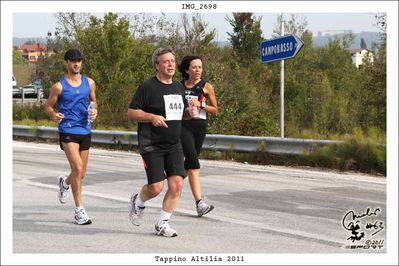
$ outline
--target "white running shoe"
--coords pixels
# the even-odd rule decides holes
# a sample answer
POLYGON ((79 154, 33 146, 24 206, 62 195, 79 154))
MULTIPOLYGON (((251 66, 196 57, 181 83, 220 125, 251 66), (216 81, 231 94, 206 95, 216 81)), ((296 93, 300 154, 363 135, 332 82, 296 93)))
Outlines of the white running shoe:
POLYGON ((66 189, 64 188, 63 183, 67 178, 67 177, 62 175, 58 177, 58 183, 59 187, 58 196, 59 201, 61 204, 65 204, 68 195, 69 187, 66 189))
POLYGON ((88 216, 84 208, 79 210, 75 209, 75 222, 79 225, 84 225, 91 224, 92 222, 90 218, 88 216))
POLYGON ((172 229, 169 224, 168 220, 160 220, 162 221, 158 221, 156 225, 155 223, 155 230, 157 234, 157 235, 161 235, 167 237, 176 237, 177 235, 177 234, 176 230, 172 229))
POLYGON ((136 200, 138 196, 138 194, 135 194, 131 196, 129 214, 129 216, 131 223, 137 226, 139 226, 141 223, 144 213, 145 207, 140 207, 136 205, 136 200))
POLYGON ((210 205, 206 203, 202 200, 197 204, 197 212, 199 217, 200 217, 208 213, 214 209, 214 206, 212 205, 210 205))

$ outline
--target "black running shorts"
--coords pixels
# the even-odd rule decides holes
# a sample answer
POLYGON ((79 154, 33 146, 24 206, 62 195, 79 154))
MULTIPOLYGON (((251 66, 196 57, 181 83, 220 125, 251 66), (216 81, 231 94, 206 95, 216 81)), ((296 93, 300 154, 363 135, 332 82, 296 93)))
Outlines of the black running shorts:
POLYGON ((62 142, 67 143, 71 142, 78 143, 79 145, 79 149, 80 151, 87 150, 90 148, 91 144, 91 134, 83 135, 75 134, 63 133, 59 133, 59 139, 60 147, 63 151, 62 142))
POLYGON ((199 119, 195 120, 183 120, 182 123, 181 141, 184 155, 185 159, 184 166, 186 170, 195 169, 200 169, 199 155, 201 151, 206 135, 207 124, 206 120, 199 119))
POLYGON ((184 162, 184 157, 180 143, 172 148, 167 150, 157 150, 147 153, 141 154, 143 161, 144 166, 147 176, 148 184, 156 183, 162 181, 166 178, 172 176, 180 176, 185 177, 184 162))

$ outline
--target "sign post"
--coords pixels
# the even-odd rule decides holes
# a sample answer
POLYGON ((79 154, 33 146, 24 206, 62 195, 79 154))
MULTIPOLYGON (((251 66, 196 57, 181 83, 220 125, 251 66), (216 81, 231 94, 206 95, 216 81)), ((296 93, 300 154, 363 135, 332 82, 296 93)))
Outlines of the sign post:
MULTIPOLYGON (((281 60, 280 71, 280 137, 283 138, 284 138, 284 60, 281 60)), ((281 26, 281 36, 284 36, 284 21, 282 21, 281 26)))
POLYGON ((304 44, 302 40, 293 34, 284 36, 284 21, 281 24, 281 33, 282 37, 277 38, 263 41, 261 44, 261 59, 262 63, 266 63, 281 60, 280 69, 280 134, 281 138, 284 138, 284 59, 289 59, 295 57, 304 44))

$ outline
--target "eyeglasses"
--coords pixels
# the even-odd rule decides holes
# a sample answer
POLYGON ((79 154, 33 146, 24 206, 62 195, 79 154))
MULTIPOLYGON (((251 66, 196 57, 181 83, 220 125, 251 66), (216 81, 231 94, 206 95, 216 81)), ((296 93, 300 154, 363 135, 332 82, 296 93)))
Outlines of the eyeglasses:
POLYGON ((83 61, 81 60, 83 59, 71 59, 73 60, 70 59, 69 61, 74 63, 79 62, 83 61))

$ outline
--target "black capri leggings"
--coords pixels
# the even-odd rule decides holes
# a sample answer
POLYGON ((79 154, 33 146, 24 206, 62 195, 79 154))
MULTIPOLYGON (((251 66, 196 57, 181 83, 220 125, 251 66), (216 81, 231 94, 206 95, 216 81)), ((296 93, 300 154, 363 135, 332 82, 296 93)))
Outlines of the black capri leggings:
POLYGON ((185 170, 194 169, 199 169, 200 165, 198 157, 202 148, 203 143, 206 135, 207 121, 202 119, 194 119, 190 120, 183 120, 182 125, 181 142, 185 159, 184 166, 185 170))

